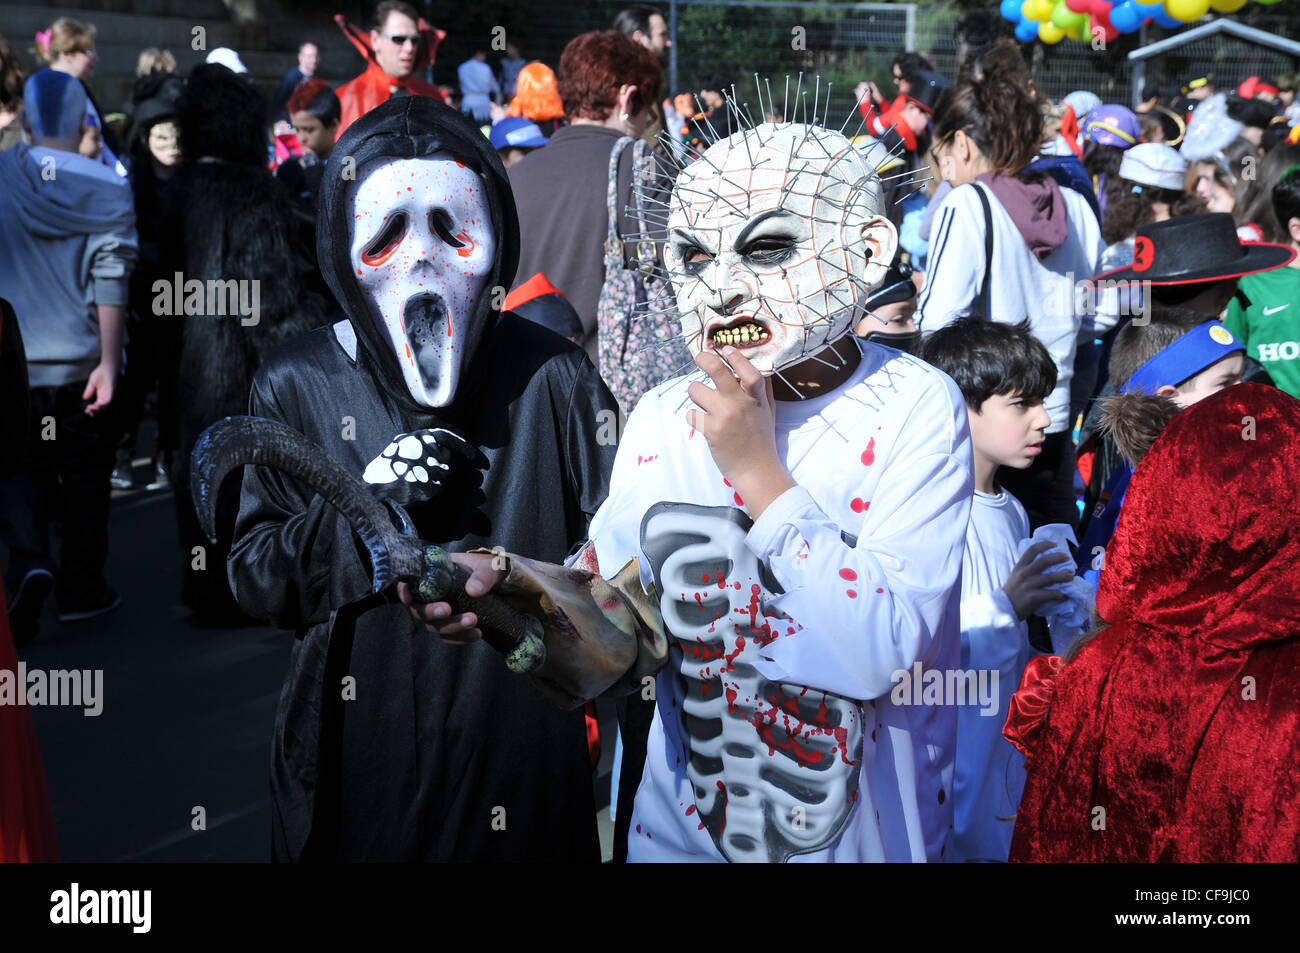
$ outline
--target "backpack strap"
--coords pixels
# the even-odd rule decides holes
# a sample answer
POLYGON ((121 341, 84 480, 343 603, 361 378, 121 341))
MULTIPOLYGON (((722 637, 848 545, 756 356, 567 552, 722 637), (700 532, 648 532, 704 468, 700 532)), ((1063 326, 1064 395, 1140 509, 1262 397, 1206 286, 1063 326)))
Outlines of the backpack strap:
POLYGON ((982 317, 988 320, 992 320, 991 309, 991 278, 993 259, 994 236, 993 232, 994 224, 989 198, 979 183, 974 184, 982 206, 985 224, 985 269, 979 299, 980 305, 983 311, 982 317))

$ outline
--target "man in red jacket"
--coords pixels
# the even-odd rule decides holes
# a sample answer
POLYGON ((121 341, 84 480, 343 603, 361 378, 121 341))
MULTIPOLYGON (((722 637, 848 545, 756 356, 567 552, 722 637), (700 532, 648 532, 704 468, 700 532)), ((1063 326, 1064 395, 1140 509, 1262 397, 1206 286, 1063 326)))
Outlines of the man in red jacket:
POLYGON ((437 87, 418 78, 417 73, 432 63, 437 45, 445 36, 445 32, 434 28, 422 19, 411 5, 401 0, 383 0, 376 8, 371 20, 372 28, 368 34, 341 15, 335 15, 335 21, 360 53, 368 59, 367 69, 361 74, 336 90, 342 108, 339 135, 357 118, 395 95, 413 94, 427 96, 443 101, 443 96, 437 87))

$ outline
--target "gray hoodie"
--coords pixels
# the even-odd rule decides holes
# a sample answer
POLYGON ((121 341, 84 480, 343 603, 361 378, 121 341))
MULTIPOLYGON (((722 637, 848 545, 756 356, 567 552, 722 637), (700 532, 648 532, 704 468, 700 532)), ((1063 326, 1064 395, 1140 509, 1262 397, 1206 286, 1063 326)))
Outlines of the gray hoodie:
POLYGON ((128 181, 99 163, 75 153, 20 144, 0 154, 0 296, 12 302, 25 343, 31 387, 58 386, 87 379, 100 360, 100 342, 96 305, 127 305, 129 278, 138 256, 132 192, 128 181))

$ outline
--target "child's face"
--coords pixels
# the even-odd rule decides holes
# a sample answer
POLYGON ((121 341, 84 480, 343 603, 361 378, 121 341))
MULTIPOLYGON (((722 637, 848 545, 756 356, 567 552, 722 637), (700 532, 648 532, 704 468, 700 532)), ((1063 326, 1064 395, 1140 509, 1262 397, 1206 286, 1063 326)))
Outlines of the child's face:
POLYGON ((1050 418, 1042 402, 1028 403, 1015 393, 992 396, 984 402, 980 411, 968 410, 974 452, 997 465, 1021 469, 1027 469, 1041 453, 1046 429, 1050 424, 1050 418))
POLYGON ((894 334, 910 333, 916 330, 914 317, 917 309, 917 298, 910 298, 905 300, 877 306, 858 320, 854 332, 858 337, 864 337, 873 331, 894 334))
POLYGON ((1229 386, 1239 383, 1244 372, 1244 355, 1239 351, 1225 357, 1210 366, 1181 385, 1169 395, 1181 408, 1186 408, 1229 386))
POLYGON ((179 135, 179 130, 176 124, 170 121, 155 123, 150 129, 148 135, 148 147, 152 156, 160 165, 170 168, 175 166, 179 163, 181 155, 179 135))
POLYGON ((326 126, 320 119, 305 111, 299 111, 291 116, 295 132, 303 149, 323 159, 328 157, 334 144, 337 123, 326 126))

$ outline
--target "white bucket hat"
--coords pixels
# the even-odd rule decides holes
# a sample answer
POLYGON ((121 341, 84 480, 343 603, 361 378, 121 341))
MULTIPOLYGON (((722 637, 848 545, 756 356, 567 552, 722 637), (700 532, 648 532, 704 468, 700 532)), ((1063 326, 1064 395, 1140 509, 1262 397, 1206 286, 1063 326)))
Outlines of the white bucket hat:
POLYGON ((205 62, 210 64, 215 63, 226 67, 236 73, 246 73, 247 69, 238 55, 234 50, 224 47, 218 47, 209 52, 205 62))
POLYGON ((1124 152, 1119 169, 1119 177, 1139 184, 1179 192, 1183 191, 1188 162, 1176 149, 1162 143, 1139 143, 1124 152))

